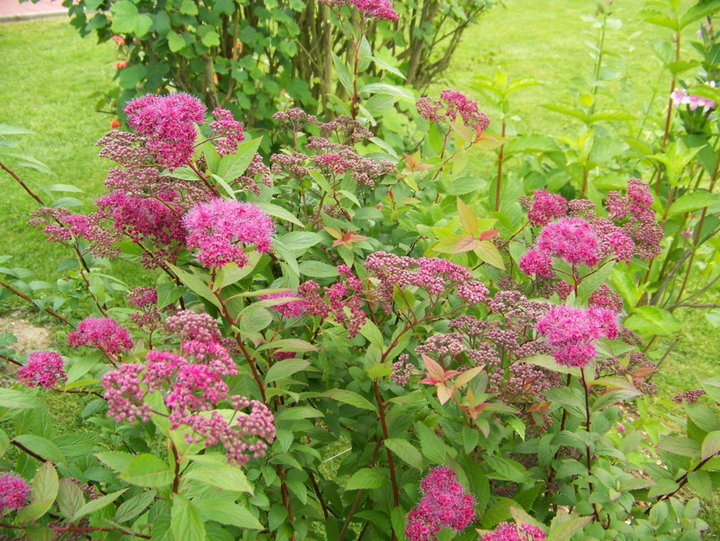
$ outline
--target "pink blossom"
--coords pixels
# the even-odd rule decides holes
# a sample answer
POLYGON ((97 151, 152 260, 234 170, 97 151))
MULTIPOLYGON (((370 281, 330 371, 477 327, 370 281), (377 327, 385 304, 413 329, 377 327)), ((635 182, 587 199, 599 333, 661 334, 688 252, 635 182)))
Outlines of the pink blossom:
POLYGON ((9 473, 0 474, 0 516, 7 510, 18 509, 24 506, 27 502, 31 489, 27 482, 21 477, 17 475, 9 473))
POLYGON ((237 145, 245 139, 242 123, 235 121, 231 112, 222 108, 218 108, 213 111, 214 120, 210 122, 211 135, 210 137, 220 155, 226 155, 234 153, 237 149, 237 145))
POLYGON ((232 262, 242 267, 247 263, 246 248, 253 248, 260 252, 267 252, 270 248, 271 239, 275 226, 270 217, 255 204, 219 199, 215 199, 207 203, 201 203, 189 211, 182 220, 187 233, 187 244, 190 249, 200 249, 198 260, 206 267, 219 267, 232 262))
POLYGON ((537 190, 534 194, 531 206, 528 212, 528 220, 535 226, 544 226, 558 218, 564 217, 567 213, 568 207, 567 201, 561 194, 552 194, 545 190, 537 190))
POLYGON ((588 266, 592 266, 598 263, 600 259, 599 255, 600 241, 597 235, 588 222, 580 218, 563 218, 546 226, 541 232, 536 244, 538 250, 552 256, 560 257, 573 265, 583 264, 588 266))
POLYGON ((479 137, 489 127, 490 121, 486 115, 479 111, 478 104, 462 93, 451 89, 446 89, 441 92, 439 101, 428 97, 422 97, 416 101, 416 107, 418 114, 427 120, 434 123, 438 123, 444 120, 456 121, 458 114, 466 126, 473 128, 479 137))
POLYGON ((541 528, 528 524, 516 524, 504 522, 496 526, 494 531, 482 537, 482 541, 542 541, 546 539, 546 534, 541 528))
POLYGON ((559 305, 552 308, 537 324, 537 330, 539 334, 545 336, 552 349, 552 353, 558 363, 568 366, 576 366, 583 367, 596 357, 596 352, 594 343, 602 337, 614 339, 618 336, 619 330, 616 313, 602 308, 591 307, 586 309, 573 307, 568 305, 559 305))
POLYGON ((552 278, 556 275, 552 268, 552 258, 545 252, 535 249, 529 249, 519 261, 519 267, 526 275, 534 275, 547 278, 552 278))
MULTIPOLYGON (((686 89, 675 89, 671 94, 671 96, 673 103, 676 107, 682 105, 687 105, 692 112, 698 108, 710 111, 716 107, 716 103, 714 100, 697 95, 689 94, 686 89)), ((709 86, 714 86, 714 84, 705 83, 709 86)))
POLYGON ((447 526, 457 531, 461 531, 468 527, 475 519, 476 515, 475 509, 476 501, 472 495, 464 492, 462 485, 458 482, 455 473, 449 468, 440 466, 431 470, 421 482, 421 490, 424 494, 417 506, 408 513, 405 533, 410 541, 434 541, 441 526, 447 526))
POLYGON ((200 100, 184 93, 178 93, 173 95, 163 96, 157 96, 150 94, 130 101, 125 108, 128 125, 140 135, 146 137, 146 143, 151 152, 161 165, 171 169, 184 165, 192 158, 194 144, 197 134, 196 123, 202 123, 204 119, 205 107, 200 100))
POLYGON ((380 20, 386 19, 394 22, 398 20, 398 13, 394 10, 390 0, 350 0, 351 5, 352 4, 358 9, 366 13, 373 18, 380 20))
POLYGON ((55 352, 45 351, 31 353, 28 357, 27 363, 18 370, 17 375, 18 379, 28 386, 33 387, 39 386, 49 390, 59 382, 66 381, 67 377, 64 371, 64 362, 61 356, 55 352))
POLYGON ((295 295, 288 293, 280 292, 261 296, 260 295, 259 300, 272 299, 287 299, 287 302, 274 304, 271 308, 285 317, 298 317, 304 314, 307 308, 305 301, 295 295))
POLYGON ((77 348, 82 346, 86 346, 98 348, 111 355, 116 355, 133 347, 133 343, 129 333, 114 320, 109 318, 96 318, 88 317, 79 323, 76 331, 69 333, 67 337, 70 347, 77 348))

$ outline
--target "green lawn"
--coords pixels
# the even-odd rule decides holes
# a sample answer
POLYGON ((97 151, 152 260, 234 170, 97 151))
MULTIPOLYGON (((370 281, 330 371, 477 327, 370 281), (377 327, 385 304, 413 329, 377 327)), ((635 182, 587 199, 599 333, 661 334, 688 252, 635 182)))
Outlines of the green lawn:
MULTIPOLYGON (((72 184, 87 191, 79 197, 87 201, 101 193, 103 178, 109 162, 98 157, 95 143, 109 127, 111 116, 94 112, 98 93, 112 89, 115 57, 113 46, 109 44, 97 45, 92 37, 82 39, 64 16, 36 21, 0 24, 0 123, 33 130, 32 134, 12 137, 18 144, 14 151, 33 156, 48 165, 54 174, 50 177, 37 171, 18 168, 16 172, 29 181, 46 185, 58 183, 72 184)), ((61 247, 45 242, 42 232, 26 225, 30 212, 36 208, 36 204, 3 173, 0 177, 3 193, 0 216, 0 254, 13 254, 15 266, 30 268, 40 277, 47 277, 66 254, 61 247)))

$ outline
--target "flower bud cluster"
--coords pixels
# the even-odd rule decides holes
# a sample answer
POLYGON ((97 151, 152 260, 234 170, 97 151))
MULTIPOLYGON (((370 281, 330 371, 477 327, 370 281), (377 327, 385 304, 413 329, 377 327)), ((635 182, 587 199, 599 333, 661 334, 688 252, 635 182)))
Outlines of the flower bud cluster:
POLYGON ((66 381, 67 377, 64 371, 64 362, 62 358, 58 353, 47 351, 40 351, 32 353, 28 356, 27 363, 18 370, 17 375, 18 380, 30 387, 34 387, 38 386, 47 389, 53 388, 57 383, 66 381))
POLYGON ((428 97, 423 97, 416 101, 416 108, 420 116, 431 122, 436 123, 444 121, 457 121, 458 114, 465 125, 475 130, 477 136, 482 135, 491 122, 486 115, 479 111, 478 104, 459 91, 446 89, 441 92, 439 100, 428 97))
POLYGON ((423 496, 417 506, 408 513, 405 534, 410 541, 434 541, 442 526, 447 526, 459 532, 467 528, 477 518, 475 509, 476 501, 473 495, 465 492, 452 469, 441 466, 432 469, 421 482, 420 486, 423 496))
POLYGON ((507 522, 503 522, 496 526, 494 531, 482 537, 482 541, 543 541, 547 538, 545 532, 539 527, 528 524, 516 524, 507 522))
POLYGON ((80 322, 77 327, 76 331, 70 332, 67 337, 68 345, 73 348, 78 348, 82 346, 94 347, 101 350, 109 355, 116 355, 133 348, 133 342, 128 331, 122 327, 114 320, 110 318, 98 318, 88 317, 80 322))

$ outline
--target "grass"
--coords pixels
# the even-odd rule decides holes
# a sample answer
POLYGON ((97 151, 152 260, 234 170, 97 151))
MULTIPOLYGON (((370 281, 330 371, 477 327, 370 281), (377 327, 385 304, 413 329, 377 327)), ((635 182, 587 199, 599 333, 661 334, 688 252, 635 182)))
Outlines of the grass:
MULTIPOLYGON (((96 112, 97 93, 112 89, 115 55, 110 44, 96 45, 92 37, 82 39, 64 17, 36 21, 0 24, 0 71, 3 83, 0 88, 0 123, 32 130, 32 134, 7 137, 18 145, 11 151, 35 157, 44 162, 53 172, 52 176, 32 170, 17 167, 17 172, 31 183, 46 185, 60 183, 74 185, 86 191, 79 198, 89 200, 102 193, 102 185, 109 162, 98 157, 95 143, 109 127, 110 117, 96 112)), ((26 225, 29 214, 38 206, 3 172, 0 177, 3 194, 0 227, 4 233, 0 238, 0 254, 13 254, 12 265, 31 269, 41 278, 49 276, 59 261, 68 255, 62 247, 45 241, 41 231, 26 225)))

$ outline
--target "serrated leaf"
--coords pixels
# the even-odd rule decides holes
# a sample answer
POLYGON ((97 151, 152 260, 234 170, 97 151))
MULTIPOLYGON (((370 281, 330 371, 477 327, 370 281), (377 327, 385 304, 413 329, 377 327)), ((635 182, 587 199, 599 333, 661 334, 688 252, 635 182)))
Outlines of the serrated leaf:
POLYGON ((310 362, 304 359, 296 359, 295 358, 282 360, 273 364, 268 371, 265 377, 265 383, 268 384, 283 379, 287 378, 298 372, 299 372, 310 366, 310 362))
POLYGON ((20 522, 25 522, 38 519, 44 515, 52 506, 58 496, 59 486, 58 474, 51 462, 45 462, 37 471, 33 479, 30 497, 30 503, 18 511, 17 517, 20 522))
POLYGON ((205 519, 240 528, 245 528, 257 530, 262 530, 264 527, 255 516, 251 513, 249 509, 242 505, 225 499, 213 498, 208 499, 200 499, 193 502, 194 506, 205 519))
POLYGON ((125 471, 128 467, 129 463, 137 456, 130 453, 109 451, 111 452, 104 452, 96 453, 95 456, 98 460, 111 469, 119 473, 125 471))
POLYGON ((34 396, 28 392, 9 389, 0 389, 0 407, 15 409, 30 409, 42 407, 43 405, 40 399, 34 396))
POLYGON ((85 503, 83 492, 78 484, 69 479, 60 479, 57 501, 61 515, 67 519, 70 520, 75 514, 85 503))
POLYGON ((111 493, 94 500, 90 501, 84 505, 76 512, 71 521, 74 522, 85 516, 86 516, 111 504, 124 493, 129 489, 126 488, 121 490, 111 493))
POLYGON ((409 465, 421 471, 423 467, 423 461, 421 452, 413 444, 406 440, 401 438, 392 438, 384 440, 385 446, 409 465))
POLYGON ((164 461, 151 454, 142 454, 134 458, 128 463, 127 467, 119 476, 119 478, 131 484, 144 487, 161 487, 169 485, 173 482, 174 475, 171 467, 164 461))
POLYGON ((66 458, 57 445, 47 438, 31 434, 22 434, 15 437, 15 440, 33 452, 50 461, 57 462, 65 462, 66 458))
POLYGON ((189 480, 195 480, 213 487, 234 492, 240 492, 253 493, 253 488, 242 470, 237 466, 226 464, 209 464, 195 467, 184 477, 189 480))
POLYGON ((125 522, 133 519, 143 513, 147 507, 155 500, 156 494, 154 490, 149 490, 136 495, 121 504, 118 508, 113 519, 114 522, 119 523, 125 522))
POLYGON ((332 389, 323 393, 322 396, 360 408, 372 411, 377 411, 376 406, 362 396, 352 391, 344 389, 332 389))
POLYGON ((384 468, 361 468, 352 475, 345 488, 347 490, 374 489, 382 487, 386 482, 389 476, 388 470, 384 468))
POLYGON ((701 453, 701 459, 704 460, 717 454, 720 453, 720 430, 708 433, 705 437, 702 444, 701 453))
POLYGON ((175 494, 172 501, 171 518, 171 530, 175 541, 204 541, 207 537, 203 519, 198 511, 192 503, 179 494, 175 494))

